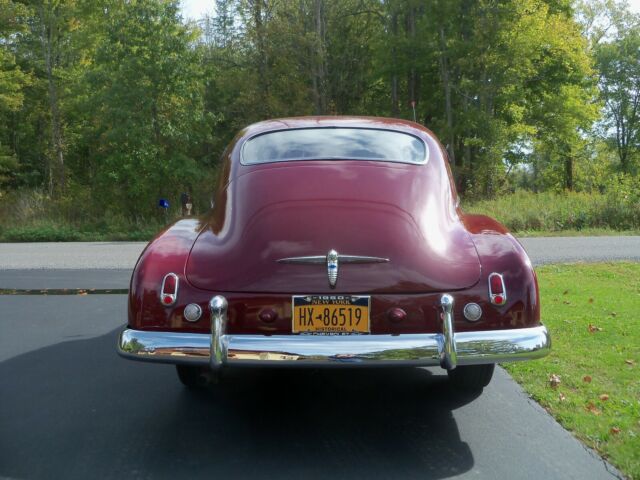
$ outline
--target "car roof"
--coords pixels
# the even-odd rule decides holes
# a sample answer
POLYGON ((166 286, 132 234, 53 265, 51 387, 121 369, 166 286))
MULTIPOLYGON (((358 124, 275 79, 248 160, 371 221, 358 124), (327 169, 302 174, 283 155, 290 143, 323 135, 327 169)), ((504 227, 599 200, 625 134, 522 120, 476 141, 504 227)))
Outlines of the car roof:
POLYGON ((305 128, 340 127, 382 129, 399 131, 416 134, 426 134, 433 138, 434 136, 430 130, 420 124, 407 120, 395 118, 360 116, 306 116, 304 117, 292 117, 273 119, 258 122, 248 126, 242 132, 241 139, 245 140, 258 134, 270 131, 305 128))

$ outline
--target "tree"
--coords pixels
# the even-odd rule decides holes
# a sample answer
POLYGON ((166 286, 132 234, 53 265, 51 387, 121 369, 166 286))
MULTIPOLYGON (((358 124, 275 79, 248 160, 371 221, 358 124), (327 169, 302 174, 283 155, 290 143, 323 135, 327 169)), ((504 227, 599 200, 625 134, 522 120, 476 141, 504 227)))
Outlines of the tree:
POLYGON ((600 76, 599 80, 600 92, 605 104, 604 134, 614 145, 622 170, 627 173, 635 172, 637 166, 634 161, 640 151, 640 18, 635 18, 633 22, 616 24, 617 35, 613 39, 604 41, 596 45, 595 50, 598 69, 600 76))
POLYGON ((201 158, 196 158, 198 147, 208 136, 208 129, 213 126, 204 111, 203 98, 203 75, 197 50, 193 48, 197 35, 195 30, 183 24, 179 15, 177 1, 150 0, 122 3, 115 0, 107 3, 98 20, 105 33, 98 46, 94 64, 86 77, 93 87, 93 96, 88 102, 93 112, 98 145, 95 152, 98 172, 97 184, 101 199, 112 209, 127 213, 132 219, 153 212, 158 198, 188 189, 190 184, 197 180, 201 158))
POLYGON ((0 0, 0 188, 15 176, 19 165, 15 150, 15 137, 9 126, 12 116, 22 107, 24 99, 24 88, 30 83, 30 75, 22 70, 16 63, 15 55, 13 51, 15 42, 18 34, 26 29, 24 21, 27 11, 25 7, 10 0, 0 0))

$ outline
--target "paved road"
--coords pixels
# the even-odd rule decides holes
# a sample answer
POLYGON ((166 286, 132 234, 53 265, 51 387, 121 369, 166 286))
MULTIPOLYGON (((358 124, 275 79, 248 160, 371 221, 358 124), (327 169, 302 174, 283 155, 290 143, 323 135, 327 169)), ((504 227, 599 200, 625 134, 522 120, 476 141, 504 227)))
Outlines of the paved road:
POLYGON ((0 270, 31 269, 59 269, 132 269, 146 243, 142 242, 45 242, 41 243, 0 243, 0 270))
MULTIPOLYGON (((272 371, 238 370, 230 372, 223 387, 195 394, 181 387, 171 366, 126 362, 114 354, 117 329, 125 322, 126 300, 124 295, 52 296, 0 295, 0 478, 286 478, 347 478, 600 479, 615 478, 616 472, 566 432, 519 388, 504 371, 498 370, 491 385, 477 398, 450 391, 441 369, 421 369, 366 371, 272 371)), ((130 269, 143 245, 133 244, 0 244, 0 288, 127 288, 130 269)), ((592 239, 524 239, 535 264, 562 258, 582 260, 640 259, 640 237, 596 237, 592 239)))
MULTIPOLYGON (((128 287, 131 271, 140 253, 146 244, 141 242, 74 242, 70 243, 0 243, 0 288, 36 289, 47 288, 81 288, 120 289, 128 287)), ((520 239, 535 265, 564 262, 588 262, 622 260, 640 261, 640 236, 603 237, 570 237, 526 238, 520 239)))
MULTIPOLYGON (((141 242, 70 242, 66 243, 0 243, 0 270, 33 269, 55 269, 59 270, 78 269, 132 269, 140 253, 147 243, 141 242)), ((584 262, 625 260, 640 261, 640 236, 599 236, 595 237, 556 237, 522 238, 520 240, 535 264, 567 262, 584 262)))
POLYGON ((640 236, 599 236, 595 237, 556 237, 524 238, 520 239, 535 265, 554 263, 594 262, 623 260, 640 261, 640 236))
POLYGON ((480 397, 458 394, 449 389, 440 369, 416 369, 365 371, 275 371, 237 370, 227 377, 225 387, 194 394, 181 387, 171 366, 130 362, 115 356, 116 328, 122 324, 126 298, 122 295, 93 295, 85 296, 1 296, 0 347, 0 477, 33 479, 70 478, 312 478, 531 479, 615 479, 603 462, 584 448, 537 405, 501 370, 480 397))

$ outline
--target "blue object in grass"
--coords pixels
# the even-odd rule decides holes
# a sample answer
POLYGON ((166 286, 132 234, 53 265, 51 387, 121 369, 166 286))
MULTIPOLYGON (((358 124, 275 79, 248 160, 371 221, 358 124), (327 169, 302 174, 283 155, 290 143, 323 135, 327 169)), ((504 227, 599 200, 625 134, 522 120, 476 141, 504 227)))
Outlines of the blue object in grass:
POLYGON ((158 205, 158 206, 162 208, 167 209, 169 208, 169 204, 168 200, 164 199, 160 199, 158 205))

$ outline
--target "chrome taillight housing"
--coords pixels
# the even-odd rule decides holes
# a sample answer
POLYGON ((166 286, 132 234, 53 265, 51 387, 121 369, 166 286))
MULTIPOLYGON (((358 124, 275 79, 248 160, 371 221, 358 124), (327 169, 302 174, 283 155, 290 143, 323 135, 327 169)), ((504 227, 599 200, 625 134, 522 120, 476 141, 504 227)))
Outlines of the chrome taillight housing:
POLYGON ((500 273, 491 273, 488 278, 489 290, 489 299, 492 304, 500 306, 505 304, 507 299, 507 295, 503 277, 500 273))
POLYGON ((160 295, 160 299, 162 304, 167 307, 172 306, 176 303, 178 293, 179 281, 178 276, 173 273, 167 273, 163 279, 161 287, 160 295))

